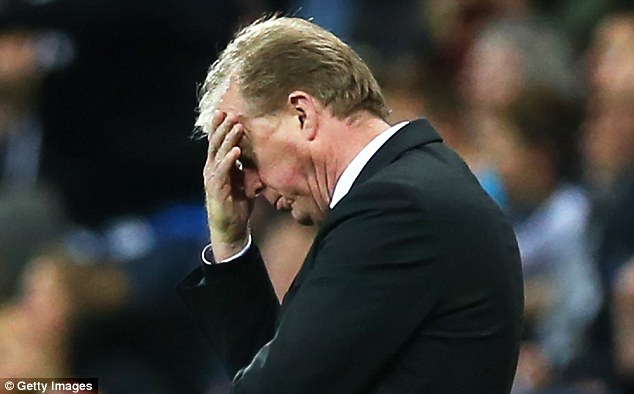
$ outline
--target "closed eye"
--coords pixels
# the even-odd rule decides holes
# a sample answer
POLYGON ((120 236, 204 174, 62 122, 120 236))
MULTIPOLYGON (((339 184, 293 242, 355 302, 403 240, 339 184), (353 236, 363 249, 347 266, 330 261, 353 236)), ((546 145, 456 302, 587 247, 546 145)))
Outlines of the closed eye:
POLYGON ((250 169, 256 169, 257 165, 257 161, 250 142, 247 136, 243 134, 243 136, 238 143, 238 145, 241 149, 242 152, 240 156, 239 160, 242 164, 243 168, 250 169))
POLYGON ((243 168, 248 169, 255 169, 256 165, 255 160, 248 156, 249 155, 242 154, 240 157, 239 161, 241 162, 243 168))

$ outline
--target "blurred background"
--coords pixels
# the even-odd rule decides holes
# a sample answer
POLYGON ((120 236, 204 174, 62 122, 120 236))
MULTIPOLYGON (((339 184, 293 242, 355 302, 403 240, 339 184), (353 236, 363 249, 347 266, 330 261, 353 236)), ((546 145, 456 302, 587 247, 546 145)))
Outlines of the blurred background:
MULTIPOLYGON (((197 89, 212 62, 237 28, 270 11, 311 18, 347 41, 371 66, 392 109, 392 122, 427 116, 450 146, 461 154, 493 199, 505 210, 514 225, 520 245, 526 281, 526 321, 514 394, 634 394, 634 2, 619 0, 158 0, 0 0, 0 377, 97 377, 103 393, 226 393, 229 381, 176 296, 175 286, 199 261, 200 249, 208 242, 201 176, 207 145, 193 137, 197 89)), ((258 201, 253 226, 279 297, 283 295, 306 253, 316 229, 300 227, 258 201)))

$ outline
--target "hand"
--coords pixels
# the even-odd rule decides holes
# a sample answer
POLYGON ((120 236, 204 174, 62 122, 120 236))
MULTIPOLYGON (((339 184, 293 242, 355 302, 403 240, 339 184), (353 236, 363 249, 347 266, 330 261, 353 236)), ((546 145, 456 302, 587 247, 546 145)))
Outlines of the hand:
POLYGON ((211 237, 212 249, 215 259, 219 262, 237 253, 246 245, 248 237, 248 224, 254 201, 248 199, 244 193, 243 178, 241 171, 237 168, 236 163, 241 154, 241 150, 237 145, 243 133, 243 126, 238 123, 235 115, 219 112, 213 117, 211 131, 208 137, 209 143, 207 160, 204 169, 204 182, 206 197, 206 206, 211 237))

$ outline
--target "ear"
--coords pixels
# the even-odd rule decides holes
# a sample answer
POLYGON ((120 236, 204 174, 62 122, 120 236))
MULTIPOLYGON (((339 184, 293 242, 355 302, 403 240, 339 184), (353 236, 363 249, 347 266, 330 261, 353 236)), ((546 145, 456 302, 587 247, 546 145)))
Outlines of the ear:
POLYGON ((319 116, 321 112, 321 106, 315 98, 306 92, 302 91, 292 91, 288 97, 288 102, 297 118, 300 127, 306 138, 310 141, 314 140, 317 134, 319 122, 319 116))

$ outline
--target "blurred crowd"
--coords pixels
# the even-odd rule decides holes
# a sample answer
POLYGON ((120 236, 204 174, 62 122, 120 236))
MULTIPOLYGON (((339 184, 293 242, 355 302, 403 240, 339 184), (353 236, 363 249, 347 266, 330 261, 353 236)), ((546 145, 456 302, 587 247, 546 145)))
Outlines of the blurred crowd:
MULTIPOLYGON (((514 394, 634 394, 634 3, 622 0, 323 0, 254 1, 146 0, 0 0, 0 377, 99 377, 100 390, 107 393, 226 393, 228 380, 176 297, 175 286, 200 260, 200 251, 208 239, 201 176, 207 147, 193 133, 197 84, 236 28, 266 13, 276 12, 307 17, 339 35, 367 60, 384 90, 393 122, 427 116, 445 139, 465 160, 490 195, 508 215, 516 230, 523 262, 526 291, 525 324, 514 394)), ((283 297, 310 244, 316 229, 301 227, 258 200, 252 225, 278 295, 283 297)))

